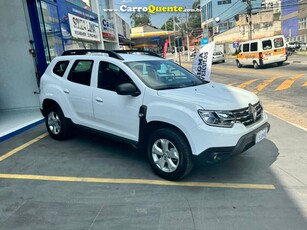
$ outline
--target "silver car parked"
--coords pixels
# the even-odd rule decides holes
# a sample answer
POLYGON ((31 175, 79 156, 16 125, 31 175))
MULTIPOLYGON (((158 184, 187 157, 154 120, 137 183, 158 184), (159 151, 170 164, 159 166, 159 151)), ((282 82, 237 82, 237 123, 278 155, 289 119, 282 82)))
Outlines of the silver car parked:
POLYGON ((213 58, 212 63, 226 62, 225 61, 225 54, 224 56, 223 52, 219 51, 217 51, 213 53, 213 58))

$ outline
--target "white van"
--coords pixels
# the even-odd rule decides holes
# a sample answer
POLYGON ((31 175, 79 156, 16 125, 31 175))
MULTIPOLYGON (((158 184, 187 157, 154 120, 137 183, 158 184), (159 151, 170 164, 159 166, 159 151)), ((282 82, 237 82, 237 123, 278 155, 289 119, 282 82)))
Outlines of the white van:
POLYGON ((287 59, 286 46, 285 39, 283 35, 278 35, 280 36, 275 36, 271 37, 248 41, 246 42, 242 42, 237 50, 236 61, 238 69, 244 65, 253 65, 255 69, 257 69, 262 66, 268 64, 277 63, 280 67, 287 59))

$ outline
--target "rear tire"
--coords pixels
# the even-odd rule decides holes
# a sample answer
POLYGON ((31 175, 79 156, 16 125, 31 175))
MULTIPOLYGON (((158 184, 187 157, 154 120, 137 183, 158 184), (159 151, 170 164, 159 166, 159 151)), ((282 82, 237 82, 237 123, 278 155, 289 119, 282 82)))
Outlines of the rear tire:
POLYGON ((49 108, 48 108, 46 112, 45 122, 49 135, 54 139, 59 140, 63 140, 67 139, 70 135, 68 122, 67 121, 61 109, 57 106, 53 106, 49 108))
POLYGON ((236 63, 238 68, 241 68, 242 66, 242 65, 237 59, 236 63))
POLYGON ((278 67, 279 66, 282 66, 283 64, 283 62, 277 62, 278 67))
POLYGON ((181 134, 172 129, 165 128, 155 131, 150 137, 148 143, 147 151, 149 163, 156 174, 165 179, 174 181, 179 180, 188 174, 193 168, 192 155, 190 147, 185 137, 181 134))
POLYGON ((259 66, 257 62, 255 61, 254 60, 253 65, 254 69, 259 69, 259 66))

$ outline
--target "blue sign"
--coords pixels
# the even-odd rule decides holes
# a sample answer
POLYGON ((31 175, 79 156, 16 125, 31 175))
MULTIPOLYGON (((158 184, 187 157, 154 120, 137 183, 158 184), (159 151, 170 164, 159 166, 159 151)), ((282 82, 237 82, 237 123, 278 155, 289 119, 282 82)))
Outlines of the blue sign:
POLYGON ((238 48, 239 46, 239 42, 233 42, 233 48, 238 48))
POLYGON ((201 41, 201 45, 209 44, 208 43, 208 38, 202 38, 201 41))

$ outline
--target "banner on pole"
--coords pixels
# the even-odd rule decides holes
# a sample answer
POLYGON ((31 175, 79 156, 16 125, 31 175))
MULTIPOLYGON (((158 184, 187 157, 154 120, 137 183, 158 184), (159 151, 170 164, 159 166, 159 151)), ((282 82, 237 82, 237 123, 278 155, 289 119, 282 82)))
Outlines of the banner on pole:
POLYGON ((169 40, 168 38, 165 42, 163 50, 163 58, 166 58, 166 54, 168 49, 168 45, 170 41, 169 40))
POLYGON ((210 81, 211 70, 212 64, 213 54, 215 46, 215 42, 212 42, 202 47, 198 53, 197 53, 193 62, 192 69, 193 73, 197 75, 200 79, 208 81, 210 81))

